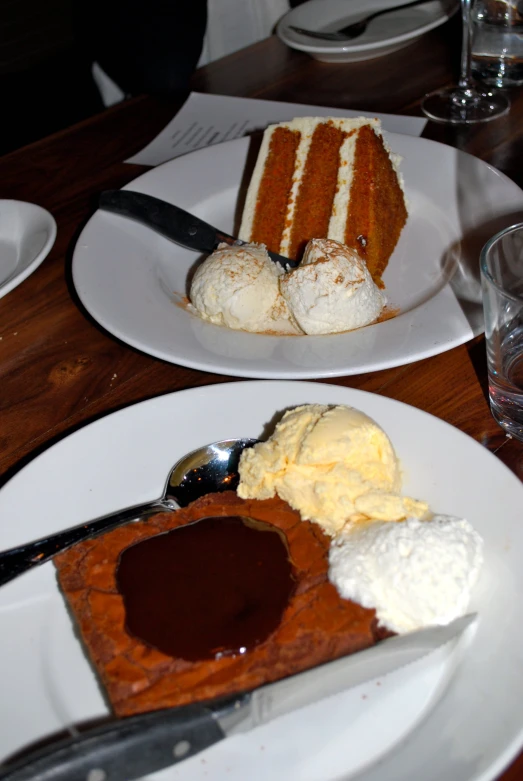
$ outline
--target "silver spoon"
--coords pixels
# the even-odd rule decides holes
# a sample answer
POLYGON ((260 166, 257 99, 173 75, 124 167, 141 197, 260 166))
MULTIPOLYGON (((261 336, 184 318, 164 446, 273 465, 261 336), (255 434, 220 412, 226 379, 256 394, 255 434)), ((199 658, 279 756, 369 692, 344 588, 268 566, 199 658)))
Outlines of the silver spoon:
POLYGON ((206 494, 236 489, 238 481, 237 468, 241 452, 258 440, 245 438, 224 440, 204 446, 182 457, 173 467, 168 476, 162 497, 153 501, 123 509, 46 537, 0 552, 0 586, 34 567, 46 562, 73 545, 131 521, 145 518, 159 512, 172 511, 185 507, 196 499, 206 494))
POLYGON ((412 2, 406 3, 377 11, 352 24, 346 26, 334 32, 326 32, 314 31, 290 25, 289 28, 302 35, 322 40, 333 41, 343 41, 352 40, 360 36, 365 32, 370 21, 382 15, 394 12, 398 10, 423 4, 432 0, 413 0, 412 2))

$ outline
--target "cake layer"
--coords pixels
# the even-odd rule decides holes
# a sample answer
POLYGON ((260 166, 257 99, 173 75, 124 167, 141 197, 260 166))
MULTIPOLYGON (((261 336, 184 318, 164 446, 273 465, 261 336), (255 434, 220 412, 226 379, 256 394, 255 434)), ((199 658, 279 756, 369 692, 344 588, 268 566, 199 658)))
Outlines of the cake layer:
POLYGON ((301 521, 299 515, 279 498, 262 501, 241 499, 232 492, 203 497, 188 508, 174 513, 160 514, 146 521, 130 524, 78 545, 55 558, 59 582, 76 622, 84 645, 95 668, 103 683, 115 713, 121 716, 204 700, 256 687, 352 652, 371 646, 381 637, 373 611, 341 598, 328 579, 328 561, 329 539, 316 524, 301 521), (193 662, 168 656, 143 643, 127 631, 123 599, 117 588, 116 573, 121 552, 136 542, 208 516, 239 516, 247 516, 274 525, 285 534, 297 583, 277 630, 246 654, 193 662))
POLYGON ((375 281, 379 282, 407 218, 407 211, 396 159, 391 154, 383 139, 379 120, 363 118, 347 119, 306 117, 267 127, 248 191, 239 235, 242 240, 265 244, 269 250, 294 259, 300 258, 308 241, 314 238, 330 238, 354 248, 366 263, 375 281))

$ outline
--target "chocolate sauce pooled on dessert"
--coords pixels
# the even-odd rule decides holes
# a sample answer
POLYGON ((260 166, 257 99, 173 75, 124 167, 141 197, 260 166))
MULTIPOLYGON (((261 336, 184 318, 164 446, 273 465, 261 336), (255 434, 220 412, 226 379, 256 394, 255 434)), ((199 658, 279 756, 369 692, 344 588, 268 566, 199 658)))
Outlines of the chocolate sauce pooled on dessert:
POLYGON ((116 574, 118 589, 124 599, 127 631, 147 644, 168 655, 192 661, 244 653, 265 640, 278 626, 296 585, 284 535, 279 529, 267 523, 236 516, 206 518, 183 527, 148 538, 125 549, 121 553, 116 574))

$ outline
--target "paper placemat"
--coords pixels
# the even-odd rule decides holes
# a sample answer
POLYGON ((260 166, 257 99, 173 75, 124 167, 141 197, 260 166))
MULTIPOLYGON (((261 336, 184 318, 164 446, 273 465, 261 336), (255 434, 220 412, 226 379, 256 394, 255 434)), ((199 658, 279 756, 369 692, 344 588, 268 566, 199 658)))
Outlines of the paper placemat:
POLYGON ((124 162, 155 166, 187 153, 206 146, 241 137, 255 130, 264 129, 268 124, 287 121, 300 116, 378 117, 386 131, 415 136, 421 135, 427 121, 423 118, 375 113, 310 105, 197 93, 192 93, 172 121, 145 148, 124 162))

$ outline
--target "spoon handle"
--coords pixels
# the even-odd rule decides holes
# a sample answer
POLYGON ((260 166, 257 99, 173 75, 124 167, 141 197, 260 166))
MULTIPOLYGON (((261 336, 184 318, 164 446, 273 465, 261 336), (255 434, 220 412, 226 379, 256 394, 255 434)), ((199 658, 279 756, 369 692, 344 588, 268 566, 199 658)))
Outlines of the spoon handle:
MULTIPOLYGON (((431 0, 411 0, 411 1, 399 5, 381 9, 371 14, 365 18, 365 21, 368 22, 383 15, 410 7, 421 5, 429 2, 431 0)), ((340 33, 343 29, 339 31, 340 33)))
POLYGON ((34 567, 46 562, 75 544, 128 522, 144 518, 159 512, 178 510, 178 506, 173 500, 163 499, 135 506, 100 517, 94 520, 19 546, 0 552, 0 586, 6 583, 34 567))
POLYGON ((383 15, 404 9, 412 6, 416 6, 432 2, 432 0, 412 0, 402 4, 381 9, 363 17, 356 22, 353 22, 333 32, 326 32, 306 29, 289 24, 289 28, 302 35, 320 40, 333 41, 349 41, 358 38, 365 33, 368 25, 371 21, 383 15))

